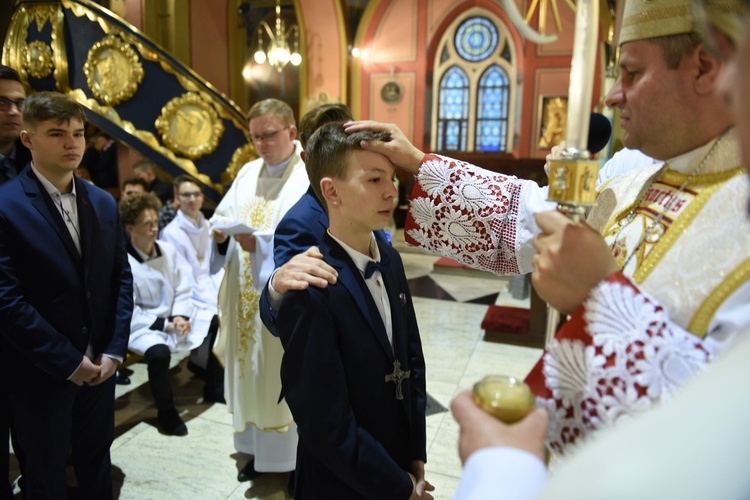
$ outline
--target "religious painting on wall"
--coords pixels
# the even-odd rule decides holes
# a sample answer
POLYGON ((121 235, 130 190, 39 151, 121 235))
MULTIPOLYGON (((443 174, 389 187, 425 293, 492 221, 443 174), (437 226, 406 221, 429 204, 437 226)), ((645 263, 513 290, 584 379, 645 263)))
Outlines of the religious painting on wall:
POLYGON ((564 140, 566 132, 568 98, 563 96, 542 96, 540 104, 540 130, 538 136, 537 147, 544 149, 550 149, 564 140))

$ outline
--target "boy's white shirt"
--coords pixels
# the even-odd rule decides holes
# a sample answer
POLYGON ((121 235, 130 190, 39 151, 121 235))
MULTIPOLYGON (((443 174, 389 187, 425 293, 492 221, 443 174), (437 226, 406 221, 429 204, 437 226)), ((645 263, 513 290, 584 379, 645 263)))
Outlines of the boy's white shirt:
MULTIPOLYGON (((381 272, 376 270, 369 279, 365 279, 365 283, 372 296, 384 323, 390 346, 393 347, 393 332, 391 310, 387 292, 384 285, 381 272)), ((371 234, 370 245, 370 251, 372 258, 357 251, 352 248, 331 233, 330 229, 326 231, 334 240, 342 246, 364 278, 366 266, 371 261, 380 262, 380 254, 374 234, 371 234)))

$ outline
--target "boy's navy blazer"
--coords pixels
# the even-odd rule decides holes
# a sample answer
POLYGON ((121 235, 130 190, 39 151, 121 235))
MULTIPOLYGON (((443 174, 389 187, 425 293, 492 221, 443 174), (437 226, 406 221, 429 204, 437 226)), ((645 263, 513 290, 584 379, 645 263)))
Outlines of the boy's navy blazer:
MULTIPOLYGON (((275 229, 274 238, 274 260, 276 269, 296 255, 302 253, 312 246, 318 246, 326 233, 329 226, 329 218, 323 207, 310 186, 307 191, 300 199, 285 215, 275 229)), ((275 314, 268 301, 268 284, 266 284, 261 294, 259 305, 261 319, 272 335, 278 336, 275 314)), ((379 241, 388 242, 385 231, 380 230, 375 232, 375 236, 379 241)))
POLYGON ((390 260, 390 268, 382 274, 390 303, 393 326, 393 349, 389 343, 382 319, 361 274, 342 247, 326 234, 319 246, 325 261, 339 272, 338 282, 323 289, 314 287, 286 294, 278 312, 279 331, 285 350, 281 370, 283 393, 299 428, 296 498, 409 498, 413 486, 407 472, 412 460, 425 460, 425 366, 414 309, 400 256, 390 245, 378 241, 381 257, 390 260), (402 384, 403 400, 396 400, 396 383, 384 381, 387 374, 393 373, 395 359, 400 362, 401 370, 411 370, 410 378, 402 384))
POLYGON ((119 220, 116 201, 109 193, 74 177, 81 247, 80 255, 65 223, 53 201, 28 165, 18 176, 0 187, 0 378, 12 390, 62 383, 77 369, 90 342, 95 358, 102 352, 124 357, 127 351, 130 318, 133 306, 132 277, 125 252, 124 235, 119 220))

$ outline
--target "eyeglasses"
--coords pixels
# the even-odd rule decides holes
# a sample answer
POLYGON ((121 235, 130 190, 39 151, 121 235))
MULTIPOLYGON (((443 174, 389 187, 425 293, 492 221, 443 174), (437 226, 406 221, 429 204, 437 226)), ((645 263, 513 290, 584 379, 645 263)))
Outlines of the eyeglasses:
POLYGON ((12 106, 16 107, 17 111, 22 112, 25 101, 25 99, 23 98, 14 101, 5 97, 0 97, 0 111, 7 112, 11 110, 12 106))
POLYGON ((281 129, 274 131, 267 132, 258 135, 254 134, 250 134, 249 137, 254 143, 261 142, 259 141, 267 142, 271 141, 277 134, 283 130, 290 129, 290 125, 281 129))
POLYGON ((183 199, 189 199, 193 198, 198 199, 202 197, 203 193, 199 191, 197 192, 193 192, 181 193, 180 192, 179 197, 183 199))

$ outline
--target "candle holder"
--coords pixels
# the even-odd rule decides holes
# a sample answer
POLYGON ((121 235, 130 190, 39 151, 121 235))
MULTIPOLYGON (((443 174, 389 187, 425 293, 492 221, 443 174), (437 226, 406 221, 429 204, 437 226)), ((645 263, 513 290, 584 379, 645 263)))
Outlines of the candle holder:
POLYGON ((477 405, 489 414, 508 424, 516 422, 522 419, 534 409, 534 396, 528 385, 521 380, 516 378, 502 375, 487 375, 473 386, 472 398, 477 405))

